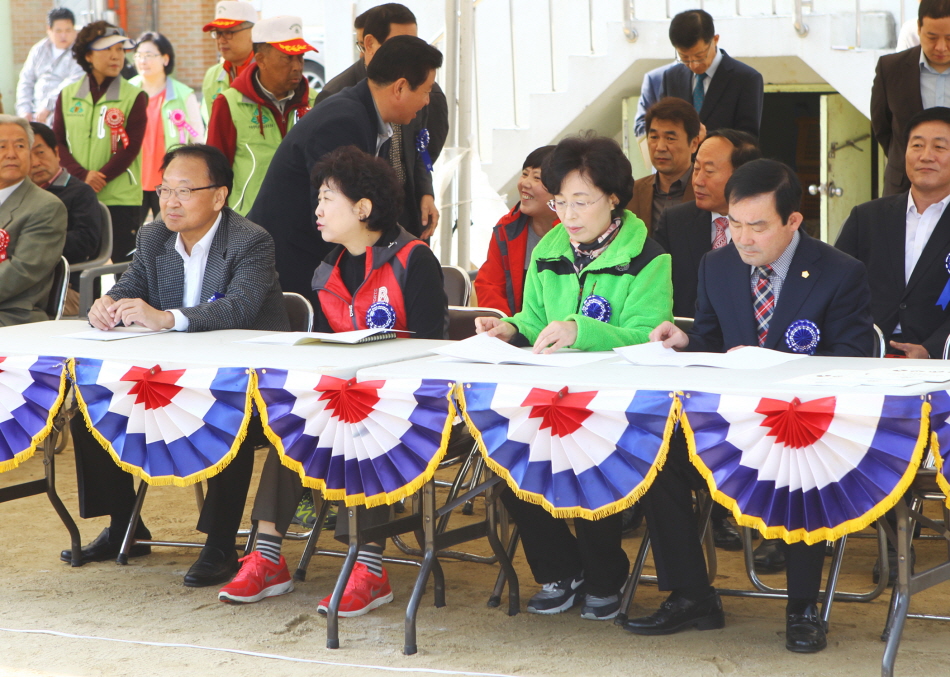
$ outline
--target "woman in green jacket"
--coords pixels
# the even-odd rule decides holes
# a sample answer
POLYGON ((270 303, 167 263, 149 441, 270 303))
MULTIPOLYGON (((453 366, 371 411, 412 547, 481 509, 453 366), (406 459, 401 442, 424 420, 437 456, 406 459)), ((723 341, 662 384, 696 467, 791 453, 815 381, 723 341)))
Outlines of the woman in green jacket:
MULTIPOLYGON (((575 137, 562 140, 541 167, 541 181, 554 198, 551 205, 562 222, 538 243, 527 277, 522 311, 507 319, 477 318, 476 330, 515 344, 533 345, 534 352, 552 352, 564 347, 593 351, 646 342, 655 322, 672 320, 671 259, 660 246, 648 238, 645 223, 623 207, 632 197, 633 181, 631 167, 616 141, 599 137, 575 137)), ((580 603, 582 619, 605 620, 616 617, 620 607, 620 591, 628 574, 629 562, 621 544, 622 516, 618 513, 596 521, 574 518, 576 538, 564 520, 555 518, 541 506, 522 501, 509 488, 501 495, 505 506, 518 525, 529 566, 542 589, 529 600, 527 611, 539 614, 558 614, 580 603)))

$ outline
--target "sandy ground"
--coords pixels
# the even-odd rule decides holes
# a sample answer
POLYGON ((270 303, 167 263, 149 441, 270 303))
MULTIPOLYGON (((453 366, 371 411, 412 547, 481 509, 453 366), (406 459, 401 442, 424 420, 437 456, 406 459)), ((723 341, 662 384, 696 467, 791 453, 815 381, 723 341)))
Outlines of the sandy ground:
MULTIPOLYGON (((650 638, 632 636, 610 623, 583 621, 576 610, 550 618, 521 613, 513 617, 485 605, 498 568, 446 559, 447 606, 436 610, 428 594, 418 615, 418 655, 403 656, 403 613, 417 571, 415 567, 389 565, 396 601, 358 619, 341 619, 341 650, 325 649, 325 620, 315 612, 318 601, 331 590, 341 560, 325 557, 314 558, 307 578, 292 594, 241 607, 218 603, 215 589, 184 588, 182 578, 198 551, 163 547, 123 568, 109 561, 73 568, 58 561, 58 552, 68 545, 67 533, 44 495, 2 504, 0 577, 6 582, 0 600, 0 675, 194 675, 252 677, 263 675, 350 675, 423 674, 711 676, 722 675, 877 675, 884 644, 879 639, 886 613, 887 595, 869 604, 835 603, 828 649, 817 656, 793 655, 784 649, 784 601, 724 597, 727 625, 723 630, 650 638), (239 655, 221 650, 237 650, 269 654, 273 657, 239 655), (192 646, 148 646, 145 642, 192 646)), ((948 675, 950 624, 909 620, 897 664, 899 674, 948 675)), ((156 538, 192 539, 196 512, 191 489, 152 488, 146 501, 145 519, 156 538)), ((840 588, 855 591, 869 588, 875 541, 851 539, 840 588)), ((73 457, 69 449, 56 458, 60 493, 72 514, 78 515, 73 457)), ((741 571, 740 553, 720 553, 718 587, 749 587, 741 571)), ((950 585, 923 594, 912 610, 944 614, 950 606, 950 585)), ((0 487, 43 476, 40 456, 0 476, 0 487)), ((634 601, 632 614, 652 612, 664 596, 654 587, 644 586, 634 601)), ((942 543, 927 541, 918 546, 918 568, 947 553, 942 543)), ((523 586, 522 604, 537 588, 520 553, 515 560, 523 586)), ((84 543, 94 538, 107 523, 105 519, 79 521, 84 543)), ((302 542, 291 542, 283 549, 293 568, 303 547, 302 542)), ((640 542, 637 533, 624 542, 632 558, 640 542)), ((487 553, 487 544, 474 543, 471 550, 487 553)), ((782 575, 765 578, 779 586, 785 582, 782 575)))

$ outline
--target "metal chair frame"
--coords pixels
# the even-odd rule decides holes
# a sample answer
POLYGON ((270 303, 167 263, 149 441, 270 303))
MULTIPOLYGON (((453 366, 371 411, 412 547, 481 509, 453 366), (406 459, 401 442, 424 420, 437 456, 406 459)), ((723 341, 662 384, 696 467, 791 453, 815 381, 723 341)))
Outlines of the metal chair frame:
POLYGON ((294 292, 282 292, 283 296, 284 304, 291 322, 291 331, 298 331, 307 332, 312 331, 314 319, 314 310, 312 305, 308 299, 302 295, 294 292), (299 326, 294 326, 294 318, 301 320, 299 326))
POLYGON ((70 266, 65 257, 61 256, 59 260, 54 268, 53 281, 45 309, 51 320, 61 320, 67 293, 70 273, 70 266))
POLYGON ((444 289, 448 297, 450 291, 457 291, 454 288, 450 290, 451 279, 457 278, 461 286, 462 298, 448 298, 448 304, 449 306, 467 307, 471 299, 472 287, 472 282, 468 273, 460 267, 455 265, 442 265, 442 269, 444 281, 444 289))

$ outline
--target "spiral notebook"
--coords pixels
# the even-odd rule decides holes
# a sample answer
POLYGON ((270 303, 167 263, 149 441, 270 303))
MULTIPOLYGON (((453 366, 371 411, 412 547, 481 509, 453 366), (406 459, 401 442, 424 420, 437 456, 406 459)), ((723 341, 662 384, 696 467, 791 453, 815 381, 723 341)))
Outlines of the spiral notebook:
POLYGON ((237 341, 235 343, 248 343, 291 346, 318 343, 329 343, 353 345, 393 339, 400 333, 407 335, 413 333, 408 331, 388 329, 368 329, 333 333, 311 332, 279 332, 237 341))

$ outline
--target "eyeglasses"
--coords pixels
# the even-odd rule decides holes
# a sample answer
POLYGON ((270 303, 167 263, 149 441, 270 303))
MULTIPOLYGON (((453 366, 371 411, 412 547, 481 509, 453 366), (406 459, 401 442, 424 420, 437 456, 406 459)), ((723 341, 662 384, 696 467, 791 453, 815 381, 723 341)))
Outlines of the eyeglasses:
POLYGON ((175 189, 161 185, 155 186, 155 191, 160 200, 169 200, 174 193, 180 202, 186 202, 190 200, 194 192, 222 187, 219 185, 213 185, 197 188, 191 188, 183 187, 175 189))
POLYGON ((361 41, 356 41, 355 44, 357 48, 361 54, 365 53, 365 44, 361 41))
POLYGON ((221 39, 228 40, 232 39, 235 34, 241 32, 252 29, 250 27, 246 27, 240 29, 227 31, 215 30, 211 31, 210 34, 213 39, 221 39))
POLYGON ((141 52, 137 52, 134 54, 134 58, 140 60, 150 60, 159 58, 163 55, 157 53, 141 52))
POLYGON ((592 205, 604 198, 605 194, 595 200, 591 201, 576 201, 570 202, 564 201, 560 201, 553 199, 548 201, 547 205, 551 210, 561 214, 565 214, 569 206, 574 212, 579 214, 587 210, 592 205))
POLYGON ((688 66, 692 64, 701 64, 705 62, 709 55, 710 49, 714 46, 714 41, 710 41, 701 59, 684 59, 677 51, 675 59, 678 63, 688 66))

